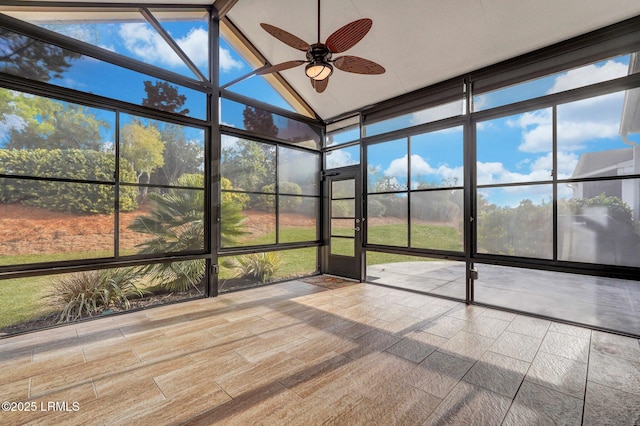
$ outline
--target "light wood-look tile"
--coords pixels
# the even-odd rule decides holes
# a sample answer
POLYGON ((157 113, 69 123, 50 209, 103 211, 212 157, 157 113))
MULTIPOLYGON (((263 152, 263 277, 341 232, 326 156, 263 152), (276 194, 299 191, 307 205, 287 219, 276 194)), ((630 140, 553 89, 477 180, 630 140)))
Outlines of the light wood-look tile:
POLYGON ((34 412, 0 412, 0 424, 110 425, 115 424, 273 425, 358 424, 410 425, 419 424, 529 424, 545 419, 560 422, 598 424, 605 417, 624 423, 636 421, 638 409, 638 341, 570 326, 369 284, 356 284, 331 291, 299 280, 279 284, 121 315, 0 340, 0 394, 6 400, 36 403, 76 403, 77 410, 38 410, 34 412))

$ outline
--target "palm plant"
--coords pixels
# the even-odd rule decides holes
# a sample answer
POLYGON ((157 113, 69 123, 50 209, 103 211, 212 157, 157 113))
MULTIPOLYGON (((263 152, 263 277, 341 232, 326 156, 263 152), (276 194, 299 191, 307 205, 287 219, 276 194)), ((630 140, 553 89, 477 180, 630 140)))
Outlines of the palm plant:
MULTIPOLYGON (((153 209, 147 216, 139 216, 129 225, 129 229, 141 233, 148 234, 153 237, 138 245, 142 254, 187 252, 192 251, 200 251, 204 249, 204 218, 205 196, 204 191, 192 189, 169 189, 166 194, 153 193, 148 195, 148 200, 152 203, 153 209)), ((198 259, 181 262, 168 262, 145 266, 144 269, 158 285, 171 291, 187 291, 190 287, 197 290, 205 275, 205 259, 198 259)), ((239 207, 223 201, 222 208, 223 219, 221 233, 223 243, 233 243, 237 237, 246 233, 242 229, 243 216, 239 207)), ((186 174, 177 179, 176 186, 200 188, 204 186, 203 176, 198 174, 186 174)))

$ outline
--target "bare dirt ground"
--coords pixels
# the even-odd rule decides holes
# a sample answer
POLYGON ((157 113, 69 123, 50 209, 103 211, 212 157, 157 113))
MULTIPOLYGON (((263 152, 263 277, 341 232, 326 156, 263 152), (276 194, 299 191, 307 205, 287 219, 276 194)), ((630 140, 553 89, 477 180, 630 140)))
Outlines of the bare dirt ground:
MULTIPOLYGON (((16 204, 0 204, 0 255, 9 255, 51 253, 78 252, 102 250, 113 250, 114 238, 114 216, 106 214, 88 215, 52 211, 16 204)), ((129 231, 127 227, 134 218, 148 212, 148 208, 144 207, 134 212, 120 213, 120 249, 133 249, 135 245, 145 240, 148 236, 129 231)))
MULTIPOLYGON (((106 214, 88 215, 50 211, 18 204, 0 204, 0 255, 38 254, 51 253, 81 252, 101 250, 113 250, 114 238, 114 216, 106 214)), ((120 250, 136 249, 136 245, 144 241, 149 236, 128 230, 128 226, 134 218, 148 213, 150 209, 147 205, 133 212, 120 213, 120 250)), ((246 218, 244 223, 253 238, 275 230, 275 216, 266 212, 254 211, 243 212, 246 218)), ((280 214, 280 226, 290 226, 311 227, 315 225, 315 220, 307 216, 296 214, 280 214)))

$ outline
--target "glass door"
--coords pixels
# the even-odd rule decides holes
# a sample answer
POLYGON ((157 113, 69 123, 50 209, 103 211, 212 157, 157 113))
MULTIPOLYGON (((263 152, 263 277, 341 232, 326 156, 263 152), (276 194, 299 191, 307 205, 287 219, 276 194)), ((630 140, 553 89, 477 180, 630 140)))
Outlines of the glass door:
POLYGON ((327 177, 328 182, 329 216, 329 250, 327 268, 327 273, 348 278, 362 280, 362 259, 361 236, 362 229, 361 208, 361 194, 359 174, 359 166, 337 169, 332 175, 327 177))

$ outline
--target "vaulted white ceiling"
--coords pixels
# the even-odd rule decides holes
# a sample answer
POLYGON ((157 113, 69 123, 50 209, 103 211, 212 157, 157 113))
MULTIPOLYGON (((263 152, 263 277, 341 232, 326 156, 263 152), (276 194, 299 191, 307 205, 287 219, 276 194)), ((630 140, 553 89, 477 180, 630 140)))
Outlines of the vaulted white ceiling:
MULTIPOLYGON (((318 94, 311 86, 302 66, 281 72, 282 76, 324 120, 493 64, 620 21, 640 14, 640 1, 618 0, 545 0, 525 1, 503 0, 321 0, 321 39, 322 43, 335 30, 356 19, 371 18, 374 26, 363 40, 345 53, 373 60, 386 68, 384 75, 361 75, 335 70, 324 93, 318 94)), ((317 41, 317 0, 238 0, 226 15, 271 64, 305 58, 304 53, 286 45, 265 32, 260 26, 262 22, 277 26, 312 44, 317 41)))

